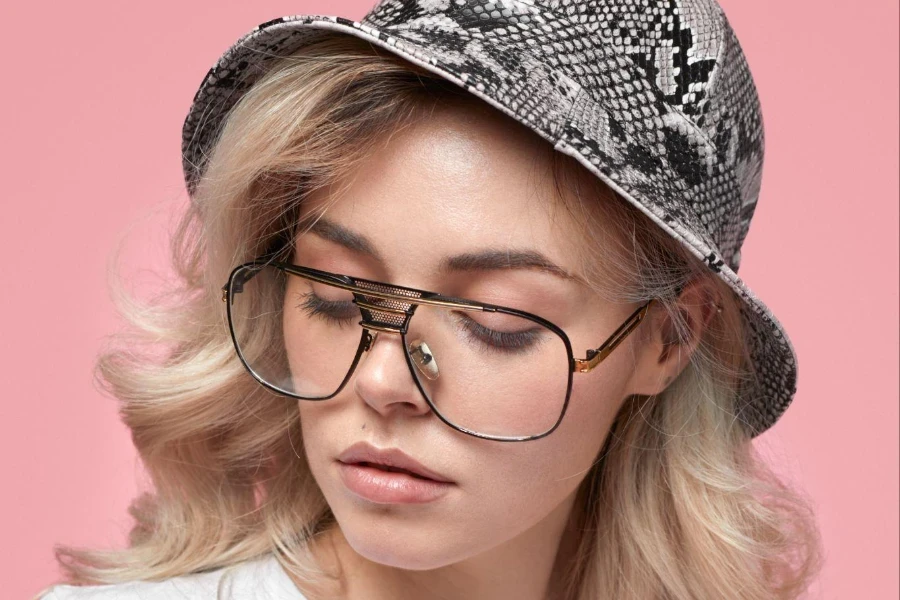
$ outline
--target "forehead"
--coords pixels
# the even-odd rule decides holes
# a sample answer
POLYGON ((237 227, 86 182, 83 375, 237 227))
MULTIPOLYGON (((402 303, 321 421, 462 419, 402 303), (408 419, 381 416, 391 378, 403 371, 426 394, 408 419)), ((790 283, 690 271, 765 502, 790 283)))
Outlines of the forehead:
POLYGON ((488 248, 535 249, 571 273, 578 274, 576 252, 580 242, 568 212, 560 210, 548 159, 550 147, 534 133, 494 109, 452 105, 437 107, 412 125, 391 134, 359 164, 351 175, 311 194, 301 208, 301 214, 314 213, 327 204, 327 218, 364 234, 377 248, 390 275, 408 281, 412 279, 424 281, 443 257, 488 248))

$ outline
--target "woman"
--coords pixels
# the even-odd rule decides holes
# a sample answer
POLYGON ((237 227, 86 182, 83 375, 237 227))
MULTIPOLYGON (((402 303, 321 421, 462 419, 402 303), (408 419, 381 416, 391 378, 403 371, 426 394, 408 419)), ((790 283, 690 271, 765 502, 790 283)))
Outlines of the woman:
POLYGON ((390 1, 377 5, 360 24, 331 17, 298 17, 267 22, 233 46, 204 80, 184 125, 185 176, 192 201, 172 244, 182 286, 170 294, 171 304, 131 315, 148 346, 166 340, 168 353, 139 355, 130 344, 100 356, 97 372, 117 399, 156 490, 135 500, 130 548, 114 551, 57 549, 69 585, 57 585, 43 598, 454 598, 581 599, 796 598, 817 567, 817 536, 808 506, 769 473, 753 453, 752 438, 775 423, 796 391, 796 358, 784 330, 735 273, 760 186, 763 140, 758 103, 739 45, 718 6, 710 2, 670 4, 390 1))

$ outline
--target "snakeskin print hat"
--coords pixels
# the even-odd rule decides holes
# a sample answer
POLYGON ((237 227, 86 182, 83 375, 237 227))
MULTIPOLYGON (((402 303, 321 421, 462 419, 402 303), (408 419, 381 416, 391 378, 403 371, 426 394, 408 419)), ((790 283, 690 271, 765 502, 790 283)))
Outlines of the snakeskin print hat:
POLYGON ((713 0, 382 0, 360 22, 336 16, 306 15, 287 16, 262 23, 235 42, 209 71, 196 94, 183 126, 183 166, 188 192, 193 195, 216 137, 229 110, 274 60, 326 35, 347 34, 364 39, 455 83, 535 131, 559 151, 572 156, 701 259, 739 295, 757 378, 741 390, 740 417, 752 436, 769 428, 788 406, 796 391, 797 365, 795 350, 779 322, 737 275, 742 245, 758 200, 763 162, 763 126, 757 93, 741 47, 720 6, 713 0))

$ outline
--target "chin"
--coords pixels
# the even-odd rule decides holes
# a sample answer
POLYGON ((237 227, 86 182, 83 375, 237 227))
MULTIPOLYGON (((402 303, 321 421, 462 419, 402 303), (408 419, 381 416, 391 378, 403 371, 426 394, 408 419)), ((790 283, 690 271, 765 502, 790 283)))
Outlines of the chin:
POLYGON ((468 540, 471 545, 471 536, 456 537, 456 532, 425 526, 420 522, 407 521, 403 524, 398 525, 396 515, 392 516, 383 514, 377 515, 356 515, 348 520, 336 517, 344 537, 352 549, 360 556, 374 563, 401 569, 419 571, 437 569, 463 560, 473 553, 472 548, 459 548, 459 540, 468 540))

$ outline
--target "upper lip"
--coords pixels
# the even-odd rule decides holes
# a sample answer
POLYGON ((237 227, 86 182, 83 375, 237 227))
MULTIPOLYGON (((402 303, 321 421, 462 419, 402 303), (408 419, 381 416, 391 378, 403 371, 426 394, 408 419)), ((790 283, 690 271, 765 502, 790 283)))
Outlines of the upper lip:
POLYGON ((357 442, 342 452, 338 459, 342 463, 348 464, 364 462, 403 469, 424 477, 437 481, 450 483, 450 480, 423 465, 397 448, 387 448, 379 449, 365 442, 357 442))

